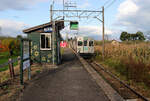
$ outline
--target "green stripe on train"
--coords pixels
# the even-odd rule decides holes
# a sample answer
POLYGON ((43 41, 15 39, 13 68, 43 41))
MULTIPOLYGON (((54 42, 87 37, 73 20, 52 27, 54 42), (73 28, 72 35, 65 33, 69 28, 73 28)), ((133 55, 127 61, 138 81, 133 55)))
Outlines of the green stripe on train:
POLYGON ((84 40, 88 40, 88 37, 84 37, 84 40))
POLYGON ((84 45, 84 50, 88 51, 88 47, 87 46, 85 47, 84 45))

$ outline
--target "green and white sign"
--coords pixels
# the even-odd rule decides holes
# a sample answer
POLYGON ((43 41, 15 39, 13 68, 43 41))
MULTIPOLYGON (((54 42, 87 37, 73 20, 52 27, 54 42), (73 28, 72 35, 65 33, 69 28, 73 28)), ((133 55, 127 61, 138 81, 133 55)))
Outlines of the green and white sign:
POLYGON ((71 21, 70 24, 70 30, 78 30, 78 22, 75 22, 71 21))

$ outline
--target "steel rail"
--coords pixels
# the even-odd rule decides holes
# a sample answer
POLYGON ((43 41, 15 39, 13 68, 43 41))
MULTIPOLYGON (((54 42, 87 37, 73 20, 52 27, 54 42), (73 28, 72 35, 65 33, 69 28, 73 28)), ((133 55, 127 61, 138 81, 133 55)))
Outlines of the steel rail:
POLYGON ((93 63, 95 64, 101 68, 101 69, 112 77, 117 80, 131 91, 136 95, 139 97, 137 98, 140 98, 145 101, 149 101, 149 100, 137 92, 128 85, 126 84, 121 80, 115 76, 113 75, 114 74, 109 71, 104 69, 103 66, 102 66, 99 64, 95 62, 93 63))

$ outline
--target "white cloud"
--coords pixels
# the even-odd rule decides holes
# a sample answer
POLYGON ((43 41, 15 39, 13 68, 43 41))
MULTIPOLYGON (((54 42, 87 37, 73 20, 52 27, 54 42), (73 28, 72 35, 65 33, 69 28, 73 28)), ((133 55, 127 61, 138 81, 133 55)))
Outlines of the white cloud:
MULTIPOLYGON (((101 40, 102 38, 102 27, 96 26, 91 26, 93 25, 89 26, 81 26, 79 29, 79 31, 70 31, 69 27, 68 27, 61 31, 61 33, 64 39, 66 37, 66 33, 68 33, 69 38, 74 36, 74 34, 78 32, 78 35, 81 36, 88 36, 93 38, 97 40, 101 40)), ((115 29, 111 29, 105 28, 105 35, 106 33, 108 37, 109 35, 109 39, 118 38, 116 33, 120 33, 121 32, 115 29)))
POLYGON ((27 9, 35 4, 41 2, 50 1, 52 0, 1 0, 0 5, 0 11, 12 9, 15 10, 23 10, 27 9))
POLYGON ((0 37, 1 35, 6 36, 13 36, 14 37, 20 34, 22 34, 22 30, 28 27, 28 25, 23 23, 24 22, 20 22, 9 20, 0 20, 0 24, 1 30, 0 37))
POLYGON ((117 20, 115 21, 117 26, 122 26, 126 28, 124 29, 130 32, 135 32, 139 30, 145 32, 150 30, 150 12, 149 14, 150 10, 150 0, 127 0, 123 1, 120 5, 118 9, 118 13, 116 17, 117 20))
POLYGON ((138 7, 134 2, 133 0, 128 0, 124 1, 124 2, 120 4, 119 9, 118 7, 119 14, 117 15, 118 19, 121 19, 123 15, 124 16, 131 16, 135 14, 137 13, 135 12, 137 12, 139 8, 138 7))
POLYGON ((87 0, 85 1, 77 7, 79 7, 79 8, 83 9, 87 8, 91 6, 89 2, 87 0))
MULTIPOLYGON (((79 28, 79 32, 84 35, 98 35, 102 34, 102 25, 101 27, 99 26, 82 26, 79 28)), ((106 28, 105 31, 105 33, 110 34, 114 33, 112 31, 112 30, 106 28)))
MULTIPOLYGON (((12 9, 10 10, 14 9, 12 10, 25 10, 33 6, 38 3, 45 2, 50 3, 48 4, 52 4, 53 1, 54 1, 55 5, 56 4, 62 5, 63 2, 63 0, 5 0, 1 0, 0 7, 0 11, 8 10, 12 9)), ((80 5, 79 8, 86 8, 90 6, 89 2, 87 1, 89 0, 84 0, 80 2, 83 3, 78 5, 80 5)), ((74 2, 72 3, 77 3, 77 1, 76 0, 72 0, 74 2)), ((66 2, 68 1, 69 3, 70 0, 64 0, 65 3, 66 2)))

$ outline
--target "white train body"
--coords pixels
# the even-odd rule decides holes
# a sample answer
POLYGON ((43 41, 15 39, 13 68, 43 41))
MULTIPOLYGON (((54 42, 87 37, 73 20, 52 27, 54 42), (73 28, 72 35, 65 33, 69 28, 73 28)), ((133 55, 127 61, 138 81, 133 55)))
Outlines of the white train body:
POLYGON ((86 37, 77 37, 76 39, 71 42, 71 46, 75 51, 81 55, 93 55, 94 53, 94 40, 92 38, 86 37))

